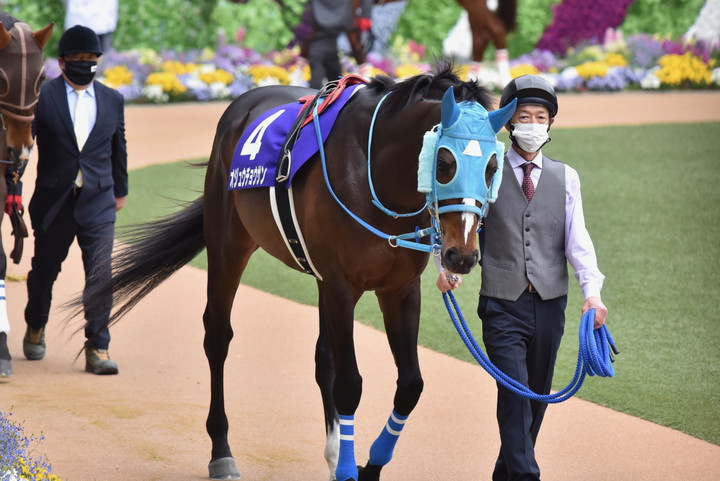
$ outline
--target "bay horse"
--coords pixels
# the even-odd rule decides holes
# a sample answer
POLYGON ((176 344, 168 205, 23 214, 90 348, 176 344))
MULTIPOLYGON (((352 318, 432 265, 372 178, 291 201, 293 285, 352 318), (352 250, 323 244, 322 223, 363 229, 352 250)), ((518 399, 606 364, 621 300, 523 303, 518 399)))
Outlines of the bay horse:
MULTIPOLYGON (((38 100, 44 70, 42 50, 49 40, 53 29, 53 23, 44 28, 33 33, 27 24, 3 12, 0 12, 0 199, 4 202, 8 195, 15 195, 14 189, 20 174, 29 159, 33 146, 32 126, 34 107, 38 100), (12 174, 6 183, 8 166, 12 174)), ((9 326, 5 301, 5 278, 7 270, 7 260, 0 238, 0 377, 10 376, 12 372, 6 342, 6 336, 9 326)), ((26 227, 22 219, 22 207, 13 201, 10 216, 16 245, 10 255, 15 263, 19 263, 22 255, 23 238, 28 236, 26 227)), ((4 213, 4 209, 0 209, 0 226, 4 213)))
POLYGON ((500 77, 501 89, 511 80, 507 47, 507 35, 514 30, 516 26, 517 0, 497 0, 497 9, 493 11, 489 9, 487 0, 456 0, 461 7, 466 10, 472 38, 472 60, 478 64, 484 60, 485 51, 491 41, 496 49, 496 63, 500 77))
MULTIPOLYGON (((483 210, 499 188, 498 166, 504 147, 495 136, 514 112, 515 104, 491 112, 491 93, 475 82, 461 82, 450 63, 429 72, 398 83, 388 77, 376 77, 367 84, 356 85, 323 142, 315 102, 315 113, 307 128, 315 129, 317 151, 292 178, 290 187, 281 186, 234 189, 238 183, 258 181, 256 176, 235 175, 233 156, 252 157, 264 143, 269 143, 274 119, 304 96, 317 94, 315 90, 294 86, 267 86, 251 90, 234 100, 220 118, 207 168, 203 195, 184 209, 160 220, 131 226, 114 256, 112 281, 85 292, 85 302, 92 304, 98 292, 112 290, 116 307, 110 322, 115 322, 155 287, 206 248, 208 264, 207 301, 203 317, 205 331, 204 348, 210 366, 211 398, 206 427, 213 445, 209 469, 210 479, 238 479, 240 475, 228 444, 223 381, 224 364, 233 332, 229 317, 243 272, 252 254, 260 247, 295 270, 305 271, 289 247, 294 241, 304 245, 318 286, 319 334, 316 345, 316 379, 323 400, 326 429, 325 454, 332 480, 380 480, 380 469, 390 460, 398 435, 424 389, 417 354, 420 307, 420 277, 433 250, 451 272, 467 273, 478 263, 476 233, 483 210), (392 415, 373 446, 366 467, 356 466, 353 441, 354 415, 363 389, 353 342, 354 308, 364 291, 376 292, 398 375, 392 415), (273 189, 287 189, 294 200, 293 222, 302 235, 288 241, 277 226, 273 189), (427 241, 422 228, 433 224, 435 240, 427 241)), ((340 87, 330 92, 329 83, 317 96, 331 98, 340 87)), ((73 301, 74 308, 83 306, 82 297, 73 301)), ((286 160, 297 162, 296 149, 286 160)))

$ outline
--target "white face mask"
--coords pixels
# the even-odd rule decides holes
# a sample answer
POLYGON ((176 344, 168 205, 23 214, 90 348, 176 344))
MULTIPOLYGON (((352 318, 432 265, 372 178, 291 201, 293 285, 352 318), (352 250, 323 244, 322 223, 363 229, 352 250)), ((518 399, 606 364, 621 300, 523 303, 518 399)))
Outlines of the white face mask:
POLYGON ((549 135, 548 131, 549 127, 547 124, 523 123, 518 123, 516 124, 512 124, 513 128, 512 135, 522 150, 532 153, 537 152, 549 139, 549 135))

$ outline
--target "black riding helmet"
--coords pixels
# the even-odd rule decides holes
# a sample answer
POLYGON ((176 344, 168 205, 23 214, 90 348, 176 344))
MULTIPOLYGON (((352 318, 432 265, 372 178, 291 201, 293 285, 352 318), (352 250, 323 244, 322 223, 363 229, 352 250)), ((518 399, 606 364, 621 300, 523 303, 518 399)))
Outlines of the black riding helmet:
POLYGON ((87 27, 79 25, 75 25, 64 32, 59 41, 58 52, 58 57, 64 57, 65 55, 77 53, 93 53, 99 56, 103 54, 100 43, 99 38, 93 30, 87 27))
POLYGON ((503 90, 499 104, 500 109, 516 98, 518 99, 518 105, 523 104, 539 104, 547 107, 551 118, 554 118, 558 110, 558 103, 556 94, 551 84, 542 77, 534 75, 523 75, 512 80, 503 90))

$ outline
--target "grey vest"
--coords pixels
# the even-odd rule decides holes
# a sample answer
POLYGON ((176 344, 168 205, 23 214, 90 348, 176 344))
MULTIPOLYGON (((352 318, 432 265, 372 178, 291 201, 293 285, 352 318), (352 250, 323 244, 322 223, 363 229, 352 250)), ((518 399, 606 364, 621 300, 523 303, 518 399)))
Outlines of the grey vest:
POLYGON ((481 262, 482 270, 481 295, 515 301, 531 283, 544 301, 568 294, 568 272, 565 251, 565 164, 543 156, 543 168, 531 202, 527 201, 520 185, 517 181, 509 161, 506 156, 503 165, 503 181, 499 190, 498 201, 491 206, 483 227, 485 239, 481 262))

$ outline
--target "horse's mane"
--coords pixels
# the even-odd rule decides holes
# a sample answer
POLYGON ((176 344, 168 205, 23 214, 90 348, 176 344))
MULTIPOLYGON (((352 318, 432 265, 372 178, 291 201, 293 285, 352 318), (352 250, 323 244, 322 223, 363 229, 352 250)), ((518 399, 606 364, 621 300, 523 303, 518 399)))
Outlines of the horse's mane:
POLYGON ((8 31, 13 27, 15 23, 19 22, 19 20, 5 12, 1 11, 0 12, 0 21, 8 31))
POLYGON ((369 83, 368 88, 379 94, 392 92, 385 101, 383 107, 383 114, 391 114, 419 101, 429 99, 440 100, 448 87, 453 85, 456 101, 475 100, 488 110, 493 110, 493 101, 490 91, 473 81, 464 82, 460 80, 455 67, 452 62, 445 62, 436 65, 433 72, 420 74, 400 82, 397 82, 388 76, 377 76, 369 83))

